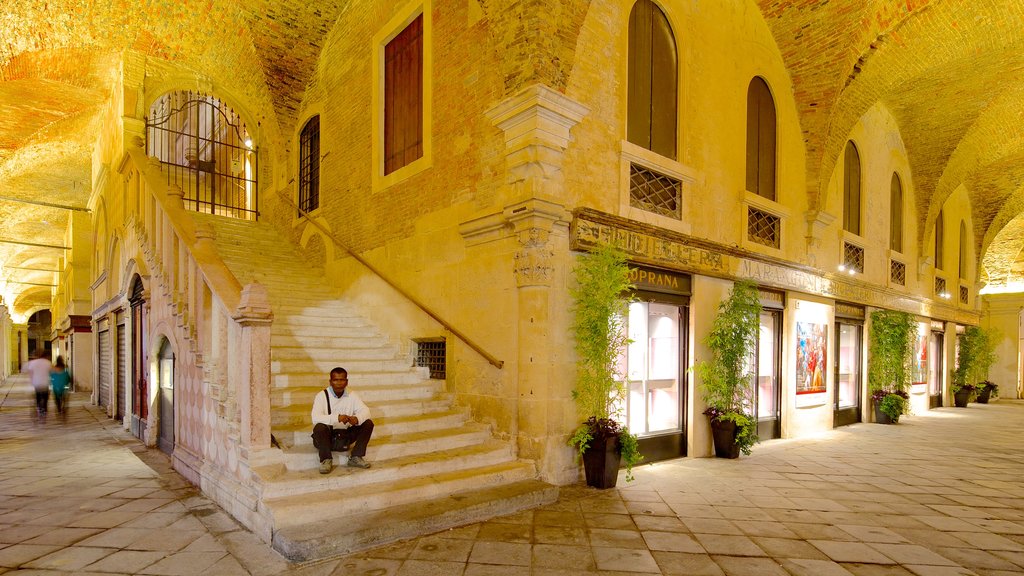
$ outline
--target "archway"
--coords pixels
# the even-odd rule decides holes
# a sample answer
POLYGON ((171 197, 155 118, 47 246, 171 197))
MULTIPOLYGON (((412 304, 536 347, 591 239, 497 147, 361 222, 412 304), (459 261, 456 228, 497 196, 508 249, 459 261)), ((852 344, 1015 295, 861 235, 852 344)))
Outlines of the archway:
POLYGON ((169 454, 173 453, 175 441, 174 412, 174 363, 175 357, 169 341, 163 338, 158 355, 157 375, 158 379, 158 396, 159 432, 157 442, 159 448, 169 454))

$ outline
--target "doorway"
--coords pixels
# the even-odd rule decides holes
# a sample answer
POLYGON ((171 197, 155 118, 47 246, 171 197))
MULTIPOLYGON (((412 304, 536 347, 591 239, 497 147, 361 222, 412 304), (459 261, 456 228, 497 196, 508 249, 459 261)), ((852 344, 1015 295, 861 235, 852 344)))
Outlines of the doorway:
POLYGON ((688 298, 660 293, 636 292, 634 301, 630 305, 625 328, 631 340, 624 359, 627 389, 625 408, 625 419, 630 431, 638 435, 640 451, 645 455, 645 461, 657 461, 686 455, 686 447, 684 421, 686 361, 686 329, 688 322, 688 298))
POLYGON ((159 404, 159 428, 158 445, 161 450, 169 454, 173 452, 175 440, 174 429, 174 355, 168 340, 164 339, 158 355, 159 404))
POLYGON ((935 408, 943 406, 942 379, 944 367, 943 359, 944 343, 944 333, 941 331, 932 331, 930 341, 928 376, 929 408, 935 408))
POLYGON ((836 340, 836 383, 834 397, 834 428, 860 422, 862 417, 861 400, 862 379, 861 374, 861 346, 863 330, 863 325, 840 321, 836 321, 836 332, 838 336, 836 340))
POLYGON ((755 351, 754 364, 756 368, 756 383, 754 403, 754 412, 757 417, 757 434, 760 439, 772 439, 781 438, 781 342, 782 310, 763 309, 760 315, 760 330, 755 351))
POLYGON ((133 282, 132 292, 129 300, 131 313, 131 370, 132 402, 130 429, 132 434, 137 438, 144 439, 147 426, 150 400, 148 382, 148 343, 145 337, 147 326, 146 315, 148 307, 145 300, 145 292, 141 279, 136 276, 133 282))

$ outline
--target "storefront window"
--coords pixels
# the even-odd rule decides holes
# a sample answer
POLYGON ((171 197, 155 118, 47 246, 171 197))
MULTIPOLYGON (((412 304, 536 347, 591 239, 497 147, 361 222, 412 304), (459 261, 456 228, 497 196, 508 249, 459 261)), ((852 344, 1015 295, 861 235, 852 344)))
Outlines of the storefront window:
POLYGON ((861 326, 839 323, 839 350, 838 359, 839 363, 838 384, 838 408, 844 408, 856 407, 858 403, 858 391, 860 379, 859 352, 860 332, 861 326))
POLYGON ((626 421, 631 431, 641 436, 680 430, 681 424, 680 377, 680 307, 673 304, 650 302, 634 302, 630 304, 626 327, 631 343, 627 349, 625 370, 628 392, 624 409, 626 421))

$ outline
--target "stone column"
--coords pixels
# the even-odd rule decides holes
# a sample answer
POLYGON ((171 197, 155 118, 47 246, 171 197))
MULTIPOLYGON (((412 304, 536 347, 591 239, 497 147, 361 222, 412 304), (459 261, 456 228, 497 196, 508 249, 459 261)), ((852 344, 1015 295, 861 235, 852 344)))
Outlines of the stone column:
POLYGON ((19 364, 18 369, 28 361, 28 324, 17 324, 13 326, 17 333, 19 345, 19 364))
POLYGON ((556 262, 568 260, 567 229, 571 217, 565 207, 562 168, 564 153, 571 139, 570 130, 589 112, 584 106, 543 85, 533 85, 495 106, 485 114, 504 134, 507 178, 503 213, 492 218, 515 240, 513 267, 517 289, 517 434, 519 456, 538 461, 542 478, 557 483, 574 482, 576 473, 571 451, 564 443, 572 425, 571 395, 572 375, 567 358, 557 356, 568 340, 564 292, 551 292, 558 273, 556 262))
POLYGON ((240 437, 240 451, 243 459, 248 460, 252 452, 267 448, 271 446, 270 397, 270 339, 273 316, 266 287, 254 281, 243 288, 239 304, 232 317, 238 325, 237 352, 231 359, 228 372, 229 384, 235 386, 241 422, 240 437))

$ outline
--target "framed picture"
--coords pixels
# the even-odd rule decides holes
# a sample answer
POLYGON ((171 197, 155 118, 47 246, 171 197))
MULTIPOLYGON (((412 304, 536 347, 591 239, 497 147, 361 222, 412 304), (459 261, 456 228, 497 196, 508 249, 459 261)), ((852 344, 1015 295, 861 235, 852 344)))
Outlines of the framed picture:
POLYGON ((797 322, 797 352, 796 375, 796 395, 826 393, 827 345, 827 325, 805 322, 797 322))

